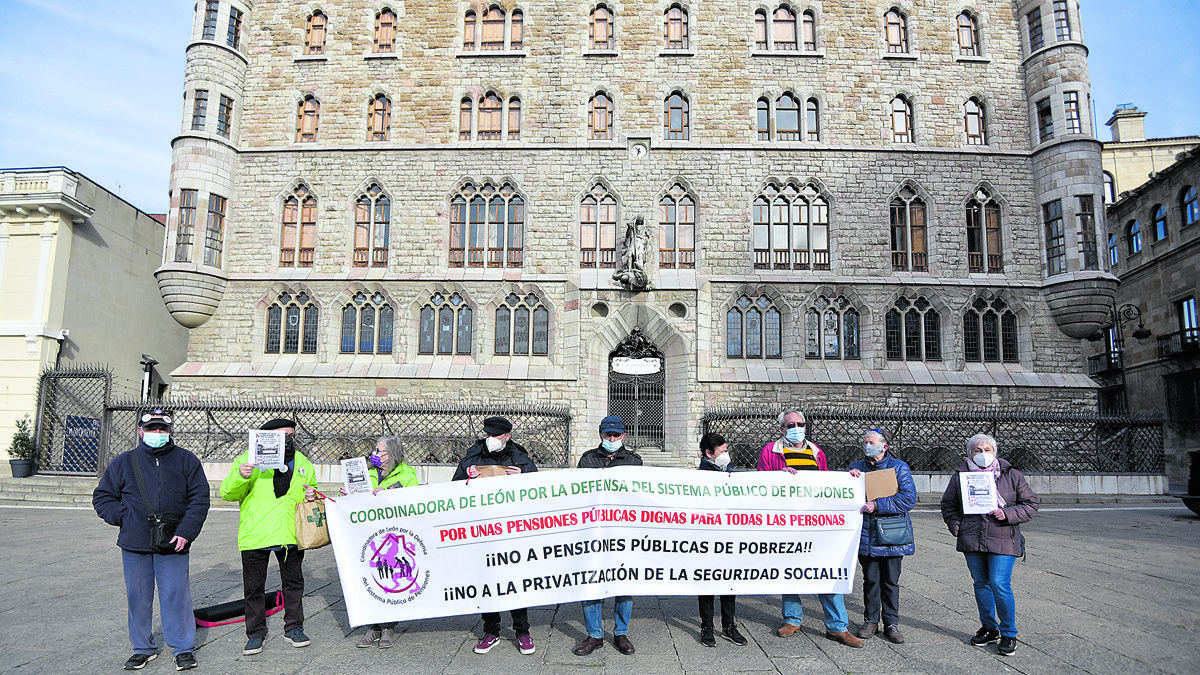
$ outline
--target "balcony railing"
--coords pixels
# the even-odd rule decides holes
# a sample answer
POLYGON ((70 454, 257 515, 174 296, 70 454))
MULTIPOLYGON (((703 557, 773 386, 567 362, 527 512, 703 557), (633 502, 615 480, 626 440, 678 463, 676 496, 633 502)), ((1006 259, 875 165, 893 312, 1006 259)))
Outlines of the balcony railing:
POLYGON ((1163 335, 1157 338, 1160 357, 1175 357, 1192 355, 1200 353, 1200 328, 1191 328, 1163 335))
POLYGON ((1123 369, 1123 350, 1115 350, 1090 356, 1087 358, 1088 368, 1088 376, 1094 376, 1109 373, 1115 371, 1119 371, 1123 369))

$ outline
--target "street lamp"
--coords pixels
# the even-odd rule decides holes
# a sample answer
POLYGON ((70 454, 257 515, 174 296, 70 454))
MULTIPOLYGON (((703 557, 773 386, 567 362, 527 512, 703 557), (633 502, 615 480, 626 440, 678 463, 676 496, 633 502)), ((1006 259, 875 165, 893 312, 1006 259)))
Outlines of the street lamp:
POLYGON ((1139 307, 1131 303, 1127 303, 1117 307, 1114 300, 1112 311, 1112 326, 1115 330, 1116 335, 1115 346, 1123 347, 1123 335, 1122 328, 1127 322, 1138 321, 1138 328, 1131 333, 1132 337, 1140 341, 1150 337, 1153 333, 1144 326, 1142 312, 1139 307))

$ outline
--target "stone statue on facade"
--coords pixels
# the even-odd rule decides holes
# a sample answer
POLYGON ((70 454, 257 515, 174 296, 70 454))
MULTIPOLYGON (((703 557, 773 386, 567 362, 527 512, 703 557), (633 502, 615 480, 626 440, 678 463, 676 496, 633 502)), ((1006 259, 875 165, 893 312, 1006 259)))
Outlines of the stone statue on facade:
POLYGON ((628 290, 638 291, 648 289, 649 281, 645 268, 645 252, 650 234, 642 215, 638 215, 627 224, 621 251, 621 257, 619 267, 612 277, 628 290))

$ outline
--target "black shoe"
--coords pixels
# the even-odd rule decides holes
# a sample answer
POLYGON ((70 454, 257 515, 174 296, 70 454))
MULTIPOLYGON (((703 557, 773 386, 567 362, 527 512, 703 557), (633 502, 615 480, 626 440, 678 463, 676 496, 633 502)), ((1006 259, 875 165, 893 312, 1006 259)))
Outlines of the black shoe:
POLYGON ((156 653, 145 654, 139 653, 134 653, 127 661, 124 665, 124 670, 139 670, 145 667, 148 662, 157 658, 158 654, 156 653))
POLYGON ((701 644, 707 647, 715 647, 716 645, 713 627, 701 627, 700 640, 701 644))
POLYGON ((885 627, 884 633, 884 637, 894 644, 902 644, 905 642, 905 638, 899 629, 898 625, 893 624, 885 627))
POLYGON ((970 644, 977 646, 982 646, 996 642, 1000 639, 1000 635, 997 629, 985 626, 982 626, 970 640, 970 644))
POLYGON ((867 640, 872 638, 878 631, 878 622, 864 622, 856 634, 860 639, 867 640))
POLYGON ((585 656, 590 654, 603 645, 603 638, 594 638, 590 636, 577 645, 573 650, 574 655, 585 656))
POLYGON ((181 671, 196 668, 198 664, 192 652, 184 652, 175 656, 176 671, 181 671))
POLYGON ((745 646, 748 642, 746 638, 742 635, 740 633, 735 626, 731 626, 722 630, 721 636, 734 644, 738 646, 745 646))
POLYGON ((633 645, 626 635, 615 635, 613 641, 614 645, 622 655, 631 655, 636 651, 633 645))
POLYGON ((997 653, 1000 655, 1008 656, 1013 654, 1016 650, 1016 637, 1001 637, 997 649, 997 653))

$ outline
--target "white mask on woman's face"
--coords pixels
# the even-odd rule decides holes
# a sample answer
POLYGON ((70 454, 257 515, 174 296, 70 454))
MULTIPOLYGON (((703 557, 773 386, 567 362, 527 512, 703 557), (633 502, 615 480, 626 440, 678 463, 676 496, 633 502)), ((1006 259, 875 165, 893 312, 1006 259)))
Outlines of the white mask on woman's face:
POLYGON ((488 452, 497 453, 505 447, 506 443, 499 438, 488 436, 485 442, 488 452))
POLYGON ((996 457, 994 453, 990 452, 981 452, 971 457, 976 465, 981 468, 986 468, 992 465, 996 457))
POLYGON ((726 452, 716 457, 711 460, 713 464, 722 469, 724 469, 728 467, 731 461, 729 454, 726 452))

